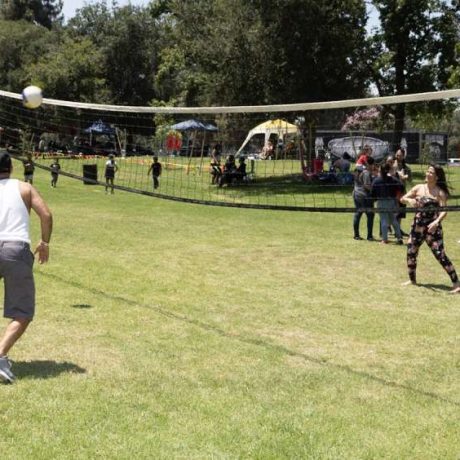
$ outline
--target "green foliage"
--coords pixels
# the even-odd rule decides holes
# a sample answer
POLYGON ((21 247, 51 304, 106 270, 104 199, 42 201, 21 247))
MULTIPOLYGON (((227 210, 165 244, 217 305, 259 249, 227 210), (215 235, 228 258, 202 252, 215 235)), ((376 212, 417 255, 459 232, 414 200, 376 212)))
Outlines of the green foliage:
POLYGON ((110 101, 110 94, 106 88, 102 63, 103 57, 101 52, 89 39, 73 40, 65 38, 62 42, 53 47, 34 64, 28 67, 28 75, 48 94, 56 98, 66 100, 77 100, 89 102, 99 101, 101 103, 110 101))
POLYGON ((32 23, 36 23, 50 29, 55 25, 61 24, 63 18, 61 13, 63 5, 63 0, 9 0, 0 2, 0 15, 3 19, 13 21, 24 20, 32 23))
POLYGON ((34 77, 29 75, 29 67, 39 60, 53 44, 57 38, 55 32, 51 32, 43 27, 22 20, 18 21, 0 21, 0 88, 20 93, 25 85, 35 82, 34 77))
POLYGON ((372 38, 374 45, 379 42, 379 46, 374 57, 378 61, 375 67, 374 79, 381 90, 381 95, 428 91, 445 87, 448 79, 448 71, 454 63, 454 55, 455 45, 458 41, 458 12, 446 2, 434 0, 401 0, 377 1, 372 2, 380 13, 381 28, 372 38))
POLYGON ((130 6, 108 8, 105 2, 88 5, 77 11, 77 16, 69 21, 69 31, 73 37, 85 37, 91 40, 100 52, 105 79, 113 102, 117 104, 136 105, 142 105, 155 96, 153 84, 157 50, 157 25, 146 9, 130 6))
MULTIPOLYGON (((96 101, 132 105, 144 105, 153 100, 181 106, 226 105, 252 105, 340 99, 364 96, 373 82, 381 95, 423 91, 458 86, 458 13, 453 2, 437 0, 406 0, 372 1, 380 16, 381 26, 366 39, 367 10, 365 0, 197 0, 189 3, 181 0, 154 0, 147 7, 123 6, 103 0, 85 4, 66 25, 60 23, 61 0, 14 0, 1 3, 0 13, 3 18, 0 42, 3 46, 0 58, 0 84, 2 88, 18 90, 32 77, 47 86, 47 96, 61 98, 65 91, 64 82, 68 77, 70 87, 65 98, 86 101, 94 97, 96 101), (31 22, 32 19, 51 28, 50 32, 31 22), (44 13, 48 22, 36 19, 44 13)), ((395 115, 399 130, 405 115, 403 105, 395 115)), ((319 120, 308 120, 309 127, 319 120)))
POLYGON ((290 1, 250 2, 239 0, 215 0, 190 3, 171 1, 169 5, 171 13, 170 41, 181 55, 181 68, 172 68, 170 61, 171 56, 177 56, 178 52, 167 52, 167 61, 161 62, 159 74, 165 64, 167 75, 173 74, 173 78, 180 81, 181 92, 186 91, 186 99, 197 104, 211 104, 230 105, 296 102, 303 100, 321 100, 363 95, 365 79, 360 71, 358 46, 364 40, 365 10, 364 2, 359 1, 337 2, 290 1), (333 47, 334 53, 326 52, 333 47))
MULTIPOLYGON (((380 15, 381 28, 370 38, 371 51, 368 58, 373 80, 381 95, 403 94, 430 91, 445 88, 455 65, 455 45, 458 41, 459 16, 455 5, 441 0, 374 0, 373 3, 380 15)), ((396 120, 393 144, 396 149, 400 141, 404 127, 406 113, 404 104, 398 104, 394 111, 396 120)), ((436 106, 443 112, 442 103, 436 106)), ((416 112, 408 114, 417 117, 416 112)))

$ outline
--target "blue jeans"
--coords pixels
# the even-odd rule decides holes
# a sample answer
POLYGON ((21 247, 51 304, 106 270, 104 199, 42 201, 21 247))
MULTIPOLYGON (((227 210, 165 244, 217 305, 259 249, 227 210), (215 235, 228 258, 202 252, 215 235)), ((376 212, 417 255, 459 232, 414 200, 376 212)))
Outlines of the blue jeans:
POLYGON ((373 208, 373 200, 369 197, 354 197, 354 203, 357 210, 354 215, 353 221, 354 237, 360 237, 359 227, 360 221, 363 214, 365 213, 367 218, 367 238, 369 239, 373 238, 373 233, 374 213, 362 210, 362 208, 373 208))
POLYGON ((392 198, 382 198, 377 200, 377 206, 380 217, 380 221, 382 236, 382 240, 387 241, 388 239, 388 230, 389 224, 393 226, 396 236, 398 240, 402 238, 400 226, 396 218, 397 210, 397 204, 396 199, 392 198))

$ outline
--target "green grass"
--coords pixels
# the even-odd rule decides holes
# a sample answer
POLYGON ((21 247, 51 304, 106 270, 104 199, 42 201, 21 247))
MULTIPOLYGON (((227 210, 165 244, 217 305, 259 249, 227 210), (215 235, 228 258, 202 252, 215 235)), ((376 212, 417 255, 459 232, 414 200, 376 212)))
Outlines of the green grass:
MULTIPOLYGON (((450 281, 425 246, 420 253, 419 287, 401 288, 406 276, 404 247, 353 241, 350 214, 317 214, 248 210, 181 204, 120 192, 106 196, 103 188, 60 177, 57 190, 49 188, 49 175, 38 169, 35 184, 52 208, 56 220, 49 265, 36 266, 37 318, 11 353, 18 382, 0 387, 0 446, 2 459, 176 458, 459 459, 460 370, 459 355, 460 297, 447 295, 450 281)), ((444 223, 447 252, 460 271, 460 213, 451 213, 444 223)), ((37 240, 39 226, 34 218, 32 233, 37 240)))
MULTIPOLYGON (((299 160, 255 161, 248 161, 247 171, 255 171, 251 183, 221 188, 211 184, 208 158, 160 157, 163 166, 163 173, 160 179, 160 188, 156 190, 158 194, 195 200, 264 206, 350 208, 354 206, 351 194, 352 187, 315 181, 303 181, 299 160)), ((118 186, 133 188, 137 190, 152 192, 152 178, 147 174, 151 161, 151 157, 139 157, 117 158, 118 170, 115 182, 118 186)), ((82 177, 83 164, 97 165, 98 180, 105 184, 104 173, 106 157, 82 159, 61 159, 62 171, 82 177)), ((450 181, 456 190, 450 201, 451 205, 460 205, 460 167, 447 169, 450 181)), ((424 180, 426 165, 413 165, 414 181, 424 180)), ((37 162, 48 167, 52 160, 37 158, 37 162)))

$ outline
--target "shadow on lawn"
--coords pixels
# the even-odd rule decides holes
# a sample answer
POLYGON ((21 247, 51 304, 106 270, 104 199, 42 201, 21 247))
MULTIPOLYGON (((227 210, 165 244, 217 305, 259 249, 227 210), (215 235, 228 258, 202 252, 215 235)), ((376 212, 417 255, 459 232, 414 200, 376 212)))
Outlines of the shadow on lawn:
POLYGON ((434 284, 428 283, 422 284, 424 283, 418 283, 417 286, 420 287, 434 291, 451 291, 452 287, 450 286, 439 284, 434 284))
POLYGON ((86 372, 86 370, 72 363, 66 362, 59 362, 47 360, 34 360, 36 361, 20 362, 14 361, 13 365, 13 369, 16 376, 21 378, 44 379, 52 378, 64 373, 82 374, 86 372))
MULTIPOLYGON (((400 383, 359 370, 353 368, 347 365, 332 362, 328 360, 305 354, 288 348, 283 345, 272 343, 262 338, 239 335, 230 333, 214 325, 173 312, 158 305, 140 303, 123 297, 111 294, 101 290, 85 286, 75 281, 64 278, 58 275, 43 272, 42 275, 59 281, 66 285, 70 285, 113 300, 121 302, 125 305, 140 307, 155 311, 160 314, 166 317, 199 327, 200 329, 212 332, 218 335, 238 342, 252 345, 289 356, 296 357, 315 364, 348 373, 352 375, 361 377, 367 380, 381 384, 388 387, 407 391, 411 393, 460 407, 460 401, 453 400, 432 392, 400 383)), ((435 286, 440 289, 442 287, 438 285, 424 285, 427 286, 435 286)))
POLYGON ((88 304, 83 304, 83 303, 81 304, 72 304, 71 306, 72 308, 87 309, 92 308, 92 305, 88 304))

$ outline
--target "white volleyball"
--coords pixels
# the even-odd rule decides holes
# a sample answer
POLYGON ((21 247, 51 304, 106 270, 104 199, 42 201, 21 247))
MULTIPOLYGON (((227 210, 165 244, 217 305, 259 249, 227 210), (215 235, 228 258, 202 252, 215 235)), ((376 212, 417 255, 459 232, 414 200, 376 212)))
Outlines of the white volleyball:
POLYGON ((42 104, 43 98, 42 91, 39 87, 31 85, 26 87, 22 92, 22 98, 23 104, 26 108, 33 109, 38 108, 42 104))

